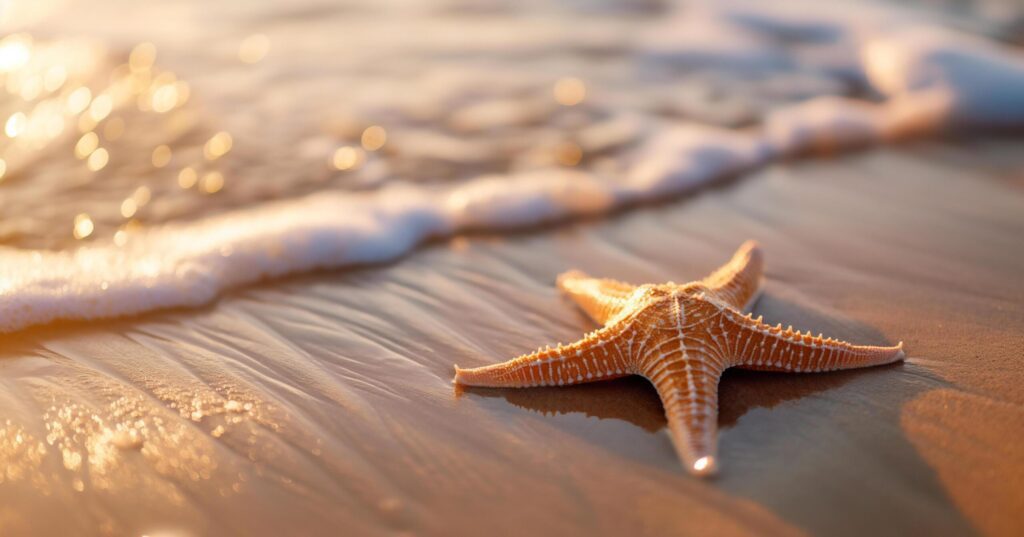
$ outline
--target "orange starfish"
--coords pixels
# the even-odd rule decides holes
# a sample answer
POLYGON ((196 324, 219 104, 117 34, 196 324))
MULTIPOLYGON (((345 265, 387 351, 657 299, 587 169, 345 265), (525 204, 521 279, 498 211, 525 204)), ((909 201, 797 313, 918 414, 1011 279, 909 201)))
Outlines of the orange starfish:
POLYGON ((455 383, 463 385, 493 387, 561 386, 616 378, 634 374, 645 376, 655 386, 663 403, 675 449, 691 473, 705 476, 717 471, 717 385, 724 370, 730 367, 779 372, 817 372, 873 366, 900 361, 904 356, 901 343, 894 347, 861 346, 783 328, 779 324, 773 327, 742 313, 757 299, 762 278, 763 255, 757 244, 750 240, 741 246, 730 262, 705 279, 682 285, 673 283, 636 286, 612 280, 591 278, 574 270, 558 277, 558 286, 604 327, 571 344, 545 348, 503 363, 471 369, 456 368, 455 383))

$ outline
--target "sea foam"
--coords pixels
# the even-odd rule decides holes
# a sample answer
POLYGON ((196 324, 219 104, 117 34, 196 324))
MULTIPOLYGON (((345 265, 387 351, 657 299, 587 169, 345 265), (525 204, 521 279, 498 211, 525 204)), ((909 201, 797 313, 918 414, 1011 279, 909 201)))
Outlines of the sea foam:
POLYGON ((122 245, 101 241, 69 251, 0 250, 0 331, 7 332, 59 319, 94 319, 122 316, 163 308, 206 304, 226 289, 289 273, 383 262, 402 256, 425 241, 466 231, 520 228, 607 211, 682 194, 721 178, 749 171, 784 156, 819 150, 838 150, 912 136, 935 135, 962 127, 1018 127, 1024 125, 1024 62, 1016 51, 936 27, 825 16, 818 18, 768 13, 757 8, 706 8, 680 17, 637 46, 642 59, 688 66, 727 63, 739 69, 757 69, 767 65, 794 65, 838 77, 856 77, 879 98, 871 100, 830 96, 809 99, 773 112, 758 127, 736 130, 685 123, 652 122, 641 142, 622 157, 622 169, 606 172, 554 169, 485 176, 451 187, 387 186, 369 193, 325 192, 294 200, 272 203, 185 223, 171 223, 131 233, 122 245), (819 55, 781 46, 785 38, 816 43, 819 55), (703 34, 687 34, 687 28, 704 28, 703 34))

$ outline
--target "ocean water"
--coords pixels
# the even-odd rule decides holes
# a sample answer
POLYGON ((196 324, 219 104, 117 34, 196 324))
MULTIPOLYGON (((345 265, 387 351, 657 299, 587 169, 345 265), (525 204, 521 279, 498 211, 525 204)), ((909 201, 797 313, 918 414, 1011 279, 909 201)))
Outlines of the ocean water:
POLYGON ((789 157, 837 152, 920 137, 1024 126, 1024 54, 1006 39, 1005 17, 963 17, 911 7, 794 1, 763 6, 757 2, 573 2, 564 4, 496 2, 310 2, 281 3, 123 2, 13 2, 6 5, 0 64, 6 95, 0 102, 0 210, 0 332, 61 319, 97 319, 210 302, 226 289, 288 274, 395 260, 428 240, 479 230, 500 231, 544 224, 668 199, 789 157))

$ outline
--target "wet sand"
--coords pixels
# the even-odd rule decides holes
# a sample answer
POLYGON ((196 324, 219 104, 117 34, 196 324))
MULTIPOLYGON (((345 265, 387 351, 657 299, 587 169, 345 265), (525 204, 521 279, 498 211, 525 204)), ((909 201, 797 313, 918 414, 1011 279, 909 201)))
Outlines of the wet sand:
POLYGON ((114 322, 51 325, 4 337, 0 360, 0 459, 0 533, 20 534, 326 535, 703 534, 1020 534, 1024 526, 1024 452, 1018 438, 1024 426, 1024 311, 1024 232, 1020 138, 919 144, 782 164, 677 201, 596 220, 502 236, 477 235, 428 246, 392 265, 287 279, 233 292, 205 310, 164 312, 114 322), (574 339, 594 326, 553 285, 556 274, 571 267, 639 283, 698 278, 721 263, 748 237, 760 241, 767 255, 765 294, 752 311, 765 319, 869 345, 904 341, 910 358, 902 365, 830 374, 782 375, 729 371, 721 384, 721 476, 706 482, 686 475, 671 447, 656 393, 642 380, 632 379, 561 389, 455 391, 451 364, 469 367, 500 361, 543 344, 574 339))

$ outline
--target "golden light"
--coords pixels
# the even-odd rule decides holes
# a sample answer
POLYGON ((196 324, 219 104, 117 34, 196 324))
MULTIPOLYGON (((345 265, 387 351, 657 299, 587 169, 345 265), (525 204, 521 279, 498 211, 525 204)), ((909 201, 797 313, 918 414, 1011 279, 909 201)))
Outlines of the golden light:
POLYGON ((122 203, 120 209, 121 216, 125 218, 130 218, 134 216, 137 212, 138 206, 134 199, 130 198, 126 198, 122 203))
POLYGON ((74 152, 76 157, 80 159, 84 159, 90 156, 99 146, 99 140, 95 132, 91 131, 84 134, 78 141, 75 146, 74 152))
POLYGON ((76 216, 74 220, 73 235, 75 239, 81 240, 91 235, 94 230, 94 224, 89 215, 85 213, 81 213, 76 216))
POLYGON ((213 171, 205 174, 202 179, 201 187, 202 191, 208 194, 218 193, 224 187, 224 176, 219 172, 213 171))
POLYGON ((226 154, 233 147, 233 139, 229 133, 222 131, 217 133, 207 141, 204 147, 204 156, 209 160, 214 160, 226 154))
POLYGON ((180 106, 184 104, 188 99, 190 95, 190 87, 188 83, 183 81, 177 81, 175 85, 177 95, 177 99, 176 106, 180 106))
POLYGON ((566 106, 574 106, 580 103, 585 99, 586 93, 586 88, 585 84, 581 79, 573 77, 566 77, 558 80, 553 89, 553 93, 556 100, 559 104, 566 106))
POLYGON ((16 112, 9 117, 5 124, 5 133, 9 138, 14 138, 20 135, 24 130, 27 124, 27 118, 25 114, 21 112, 16 112))
POLYGON ((361 149, 349 146, 343 146, 335 151, 332 156, 331 162, 334 168, 338 170, 347 170, 356 168, 362 164, 365 155, 361 149))
POLYGON ((138 105, 141 110, 145 110, 149 105, 149 98, 145 95, 141 95, 148 91, 151 82, 150 71, 144 71, 140 73, 133 73, 129 79, 129 83, 131 88, 131 92, 138 95, 138 105))
POLYGON ((123 246, 127 241, 128 235, 125 230, 118 230, 114 235, 113 240, 116 246, 123 246))
POLYGON ((84 111, 89 105, 92 99, 90 88, 82 86, 76 89, 68 97, 67 103, 68 111, 72 114, 78 114, 84 111))
POLYGON ((153 78, 152 83, 152 87, 157 87, 163 85, 171 84, 175 83, 177 79, 176 75, 172 72, 168 71, 163 71, 158 74, 153 78))
POLYGON ((136 219, 131 219, 123 224, 120 228, 121 229, 129 233, 136 231, 142 228, 142 224, 136 219))
POLYGON ((270 39, 264 34, 254 34, 247 37, 241 42, 238 53, 239 58, 242 62, 251 64, 256 63, 263 59, 270 49, 270 39))
POLYGON ((0 182, 2 182, 7 170, 7 165, 5 160, 1 159, 0 160, 0 182))
POLYGON ((103 147, 98 148, 90 154, 87 160, 87 165, 88 169, 95 172, 100 170, 106 166, 109 160, 109 156, 108 151, 103 147))
POLYGON ((164 113, 173 109, 177 101, 177 91, 174 85, 165 85, 158 88, 153 94, 151 101, 152 108, 155 112, 164 113))
POLYGON ((20 68, 27 64, 31 55, 31 37, 25 34, 13 34, 0 41, 0 72, 9 72, 20 68))
POLYGON ((387 134, 385 129, 378 125, 374 125, 365 129, 361 136, 361 146, 368 151, 377 151, 385 145, 387 138, 387 134))
POLYGON ((95 122, 101 121, 109 115, 113 108, 113 98, 108 94, 101 94, 94 99, 89 107, 89 117, 95 122))
POLYGON ((180 188, 186 189, 192 188, 198 180, 198 176, 195 170, 190 167, 185 167, 178 173, 177 182, 180 188))
POLYGON ((60 65, 56 65, 47 70, 44 80, 44 86, 47 91, 52 92, 57 90, 65 83, 67 76, 67 72, 64 66, 60 65))
POLYGON ((576 166, 582 159, 583 154, 581 148, 576 144, 572 142, 562 142, 555 147, 555 159, 561 166, 576 166))
POLYGON ((172 156, 172 152, 168 145, 159 145, 152 152, 151 160, 154 167, 161 168, 168 165, 172 156))
POLYGON ((150 188, 146 186, 139 186, 133 193, 131 197, 136 203, 139 208, 147 204, 151 199, 152 194, 150 188))
POLYGON ((138 72, 145 71, 151 68, 155 61, 156 55, 156 48, 154 44, 149 42, 144 42, 135 46, 131 52, 129 58, 129 66, 132 72, 138 72))

